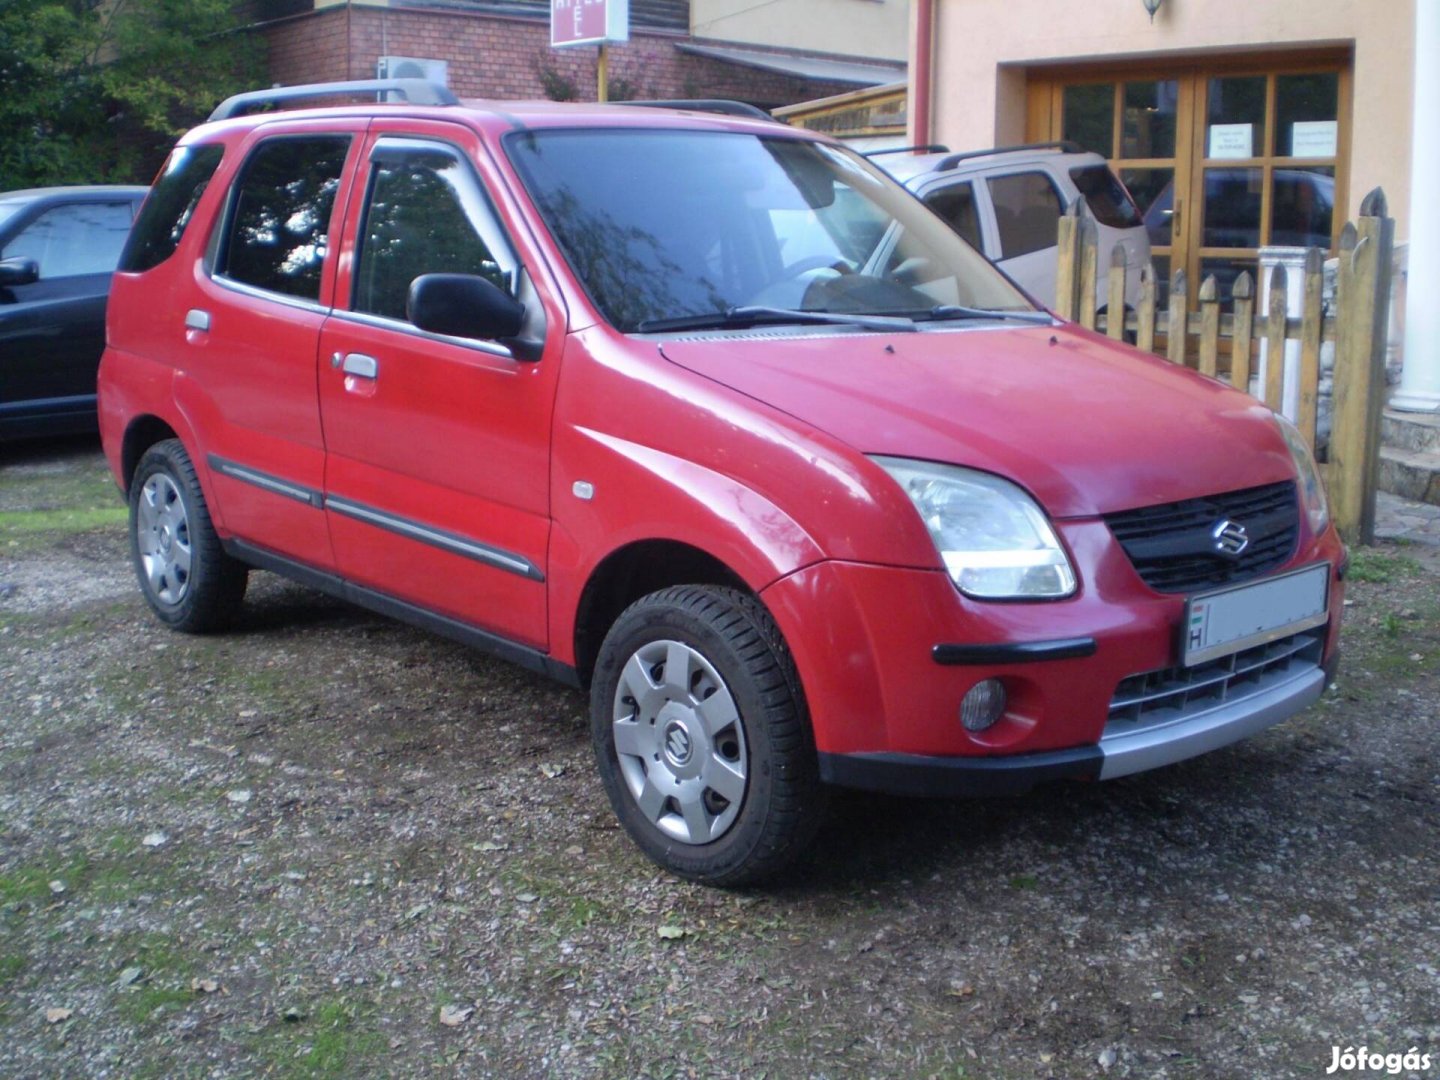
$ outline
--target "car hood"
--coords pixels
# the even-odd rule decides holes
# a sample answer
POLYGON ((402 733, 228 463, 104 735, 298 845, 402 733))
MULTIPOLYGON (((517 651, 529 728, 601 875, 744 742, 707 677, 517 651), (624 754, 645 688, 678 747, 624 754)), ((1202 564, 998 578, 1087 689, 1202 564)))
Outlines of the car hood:
POLYGON ((959 464, 1002 475, 1028 489, 1054 517, 1084 517, 1255 486, 1293 477, 1293 462, 1267 407, 1245 394, 1160 359, 1072 327, 971 327, 898 334, 760 331, 665 340, 660 351, 673 363, 789 414, 867 453, 959 464))

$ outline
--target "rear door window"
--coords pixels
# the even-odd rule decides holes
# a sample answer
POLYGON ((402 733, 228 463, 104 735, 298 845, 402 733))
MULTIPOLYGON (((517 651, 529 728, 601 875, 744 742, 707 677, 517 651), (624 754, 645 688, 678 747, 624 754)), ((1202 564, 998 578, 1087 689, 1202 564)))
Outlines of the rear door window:
POLYGON ((1105 164, 1093 164, 1070 169, 1070 176, 1098 223, 1115 228, 1131 228, 1141 224, 1141 217, 1128 192, 1105 164))
POLYGON ((1063 203, 1059 193, 1048 176, 1039 172, 1027 172, 1009 175, 990 177, 987 181, 999 234, 1001 259, 1010 259, 1055 246, 1058 242, 1058 221, 1063 211, 1063 203))
POLYGON ((246 162, 237 183, 217 270, 227 278, 257 288, 310 301, 318 301, 323 264, 328 251, 331 216, 351 139, 347 136, 280 136, 259 144, 246 162))
POLYGON ((973 186, 969 182, 952 185, 926 195, 924 199, 926 205, 944 219, 957 234, 975 249, 984 252, 973 186))

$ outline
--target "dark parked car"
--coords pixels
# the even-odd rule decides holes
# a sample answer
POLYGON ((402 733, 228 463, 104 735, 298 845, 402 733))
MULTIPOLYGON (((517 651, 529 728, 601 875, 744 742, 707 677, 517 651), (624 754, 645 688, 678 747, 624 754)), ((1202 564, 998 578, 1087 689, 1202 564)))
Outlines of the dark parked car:
POLYGON ((113 271, 139 205, 148 191, 146 187, 92 186, 21 190, 0 194, 0 439, 95 430, 96 372, 104 344, 105 308, 113 271))

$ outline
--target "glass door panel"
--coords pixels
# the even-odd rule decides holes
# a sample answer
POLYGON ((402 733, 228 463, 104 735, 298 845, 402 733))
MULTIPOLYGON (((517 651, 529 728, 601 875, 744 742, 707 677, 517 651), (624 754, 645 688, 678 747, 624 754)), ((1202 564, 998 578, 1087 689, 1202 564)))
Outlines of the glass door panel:
POLYGON ((1262 156, 1266 153, 1266 75, 1213 78, 1209 80, 1207 99, 1206 134, 1204 156, 1208 159, 1244 159, 1262 156))
POLYGON ((1107 158, 1113 156, 1115 83, 1096 83, 1065 86, 1063 93, 1061 139, 1075 142, 1085 149, 1098 153, 1107 158))
POLYGON ((1125 159, 1174 158, 1176 150, 1178 84, 1177 80, 1144 80, 1124 83, 1122 139, 1118 157, 1125 159))

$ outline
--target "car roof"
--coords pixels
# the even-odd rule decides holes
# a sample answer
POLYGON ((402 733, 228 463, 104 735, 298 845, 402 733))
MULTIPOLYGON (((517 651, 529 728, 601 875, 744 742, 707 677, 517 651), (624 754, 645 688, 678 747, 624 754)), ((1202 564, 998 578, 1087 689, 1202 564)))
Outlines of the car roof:
POLYGON ((219 131, 245 130, 295 120, 386 117, 458 121, 478 128, 517 131, 564 128, 662 130, 731 131, 807 140, 824 140, 826 136, 767 118, 758 110, 739 110, 724 102, 634 102, 600 103, 459 99, 446 102, 372 101, 358 104, 288 105, 281 110, 224 116, 224 104, 216 111, 216 118, 189 133, 181 143, 219 131))
POLYGON ((21 189, 0 193, 0 202, 28 202, 43 198, 58 201, 86 200, 98 197, 130 197, 143 198, 150 188, 137 185, 70 185, 51 187, 21 189))
POLYGON ((1059 164, 1068 169, 1077 165, 1104 164, 1104 158, 1096 152, 1074 149, 1068 150, 1052 144, 1042 147, 997 148, 993 151, 930 153, 907 156, 895 155, 877 163, 893 177, 903 183, 928 175, 964 175, 1022 165, 1049 163, 1059 164), (950 167, 941 167, 951 161, 950 167))

